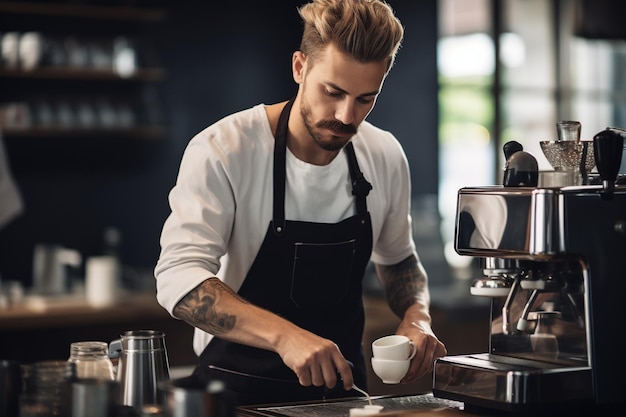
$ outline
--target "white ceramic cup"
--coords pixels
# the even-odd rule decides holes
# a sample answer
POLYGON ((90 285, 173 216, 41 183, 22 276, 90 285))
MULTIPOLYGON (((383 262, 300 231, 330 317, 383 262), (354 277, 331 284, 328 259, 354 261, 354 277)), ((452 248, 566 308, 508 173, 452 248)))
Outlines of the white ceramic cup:
POLYGON ((399 360, 380 359, 376 357, 372 357, 371 360, 373 372, 386 384, 395 384, 399 383, 409 370, 411 359, 399 360))
POLYGON ((118 290, 120 277, 120 267, 116 257, 110 256, 95 256, 87 259, 86 266, 86 298, 89 304, 95 307, 102 307, 112 305, 117 301, 118 290))
POLYGON ((408 337, 400 335, 389 335, 375 340, 372 344, 372 350, 373 356, 379 359, 396 360, 412 360, 416 353, 416 346, 408 337))

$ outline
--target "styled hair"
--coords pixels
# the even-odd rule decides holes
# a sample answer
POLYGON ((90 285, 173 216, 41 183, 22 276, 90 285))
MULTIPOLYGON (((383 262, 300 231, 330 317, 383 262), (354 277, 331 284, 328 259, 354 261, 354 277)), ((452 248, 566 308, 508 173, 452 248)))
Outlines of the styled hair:
POLYGON ((300 50, 314 62, 320 51, 330 44, 359 62, 366 63, 387 60, 387 71, 392 67, 398 50, 402 41, 404 30, 402 25, 390 6, 382 0, 314 0, 298 9, 304 23, 304 27, 300 50))

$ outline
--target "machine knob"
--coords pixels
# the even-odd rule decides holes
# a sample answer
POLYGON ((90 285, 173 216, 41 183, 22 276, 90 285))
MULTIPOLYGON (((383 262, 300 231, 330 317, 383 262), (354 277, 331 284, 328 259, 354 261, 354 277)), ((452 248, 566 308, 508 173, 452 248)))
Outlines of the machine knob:
POLYGON ((622 158, 624 139, 623 134, 626 134, 626 131, 619 129, 607 127, 605 130, 598 133, 593 137, 594 156, 598 172, 602 181, 603 189, 603 194, 608 196, 612 195, 620 167, 622 158))
POLYGON ((505 158, 505 160, 508 160, 514 153, 519 151, 523 151, 523 147, 519 142, 515 141, 509 141, 503 145, 503 151, 505 158))

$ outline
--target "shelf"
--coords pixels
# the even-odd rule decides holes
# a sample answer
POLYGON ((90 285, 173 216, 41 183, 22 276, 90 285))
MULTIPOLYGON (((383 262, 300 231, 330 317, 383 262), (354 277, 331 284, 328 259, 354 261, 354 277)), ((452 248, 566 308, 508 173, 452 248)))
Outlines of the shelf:
POLYGON ((70 139, 79 138, 90 139, 124 137, 131 137, 143 140, 154 140, 163 139, 168 131, 165 127, 157 126, 140 126, 142 127, 124 128, 100 128, 60 127, 28 127, 20 128, 10 127, 0 128, 4 137, 10 139, 60 139, 65 138, 70 139))
POLYGON ((8 13, 30 15, 36 15, 56 17, 86 18, 104 20, 131 21, 156 22, 162 21, 166 16, 165 10, 154 8, 144 8, 124 6, 107 6, 85 5, 73 3, 31 2, 4 1, 0 3, 0 13, 8 13))
POLYGON ((31 70, 13 69, 0 69, 0 78, 21 79, 55 80, 108 81, 149 81, 153 82, 162 81, 166 75, 166 71, 161 68, 142 68, 138 69, 130 76, 126 77, 122 77, 112 70, 108 69, 87 68, 65 67, 59 67, 49 68, 44 67, 31 70))
POLYGON ((18 330, 35 329, 53 326, 65 326, 92 325, 98 323, 123 322, 128 319, 129 314, 139 314, 149 317, 166 318, 170 315, 157 303, 155 295, 150 293, 129 293, 120 296, 118 302, 114 305, 98 308, 90 306, 83 297, 69 295, 44 297, 40 296, 28 296, 23 303, 4 309, 0 309, 0 330, 18 330))
POLYGON ((150 36, 166 18, 167 9, 162 2, 50 0, 0 0, 0 19, 3 32, 12 32, 7 41, 17 45, 14 53, 4 57, 0 66, 0 132, 7 145, 13 164, 24 173, 55 169, 91 171, 122 167, 134 167, 133 160, 137 161, 148 148, 157 147, 170 135, 163 121, 159 90, 167 76, 166 68, 160 66, 156 46, 150 36), (22 47, 22 40, 27 45, 35 45, 30 51, 22 47), (23 38, 29 31, 37 34, 29 38, 23 38), (37 49, 37 43, 46 48, 37 49))
POLYGON ((83 300, 75 296, 58 296, 57 301, 49 297, 37 300, 29 306, 26 302, 0 309, 0 333, 4 343, 0 344, 0 358, 27 364, 42 360, 66 360, 71 343, 83 340, 99 340, 107 342, 118 339, 124 331, 138 329, 152 329, 164 332, 166 336, 167 351, 170 367, 193 366, 197 359, 192 348, 193 327, 172 318, 168 312, 157 303, 156 295, 152 292, 129 292, 121 295, 115 305, 98 308, 90 306, 83 300))

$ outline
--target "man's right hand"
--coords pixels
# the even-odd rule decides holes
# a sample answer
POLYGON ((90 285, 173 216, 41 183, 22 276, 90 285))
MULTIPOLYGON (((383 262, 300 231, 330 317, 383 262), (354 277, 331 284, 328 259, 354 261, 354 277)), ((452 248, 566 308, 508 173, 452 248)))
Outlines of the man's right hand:
POLYGON ((294 371, 301 385, 306 386, 314 385, 319 387, 324 386, 332 390, 337 384, 337 374, 342 380, 344 390, 350 390, 354 383, 351 367, 334 342, 316 335, 293 325, 293 329, 283 334, 278 341, 276 351, 281 357, 286 365, 294 371))

